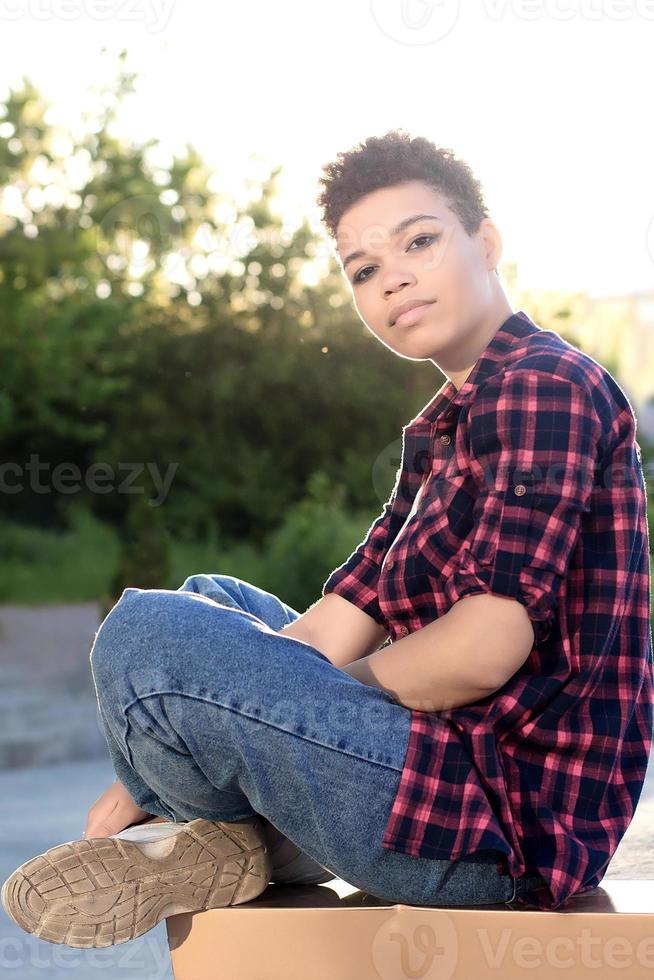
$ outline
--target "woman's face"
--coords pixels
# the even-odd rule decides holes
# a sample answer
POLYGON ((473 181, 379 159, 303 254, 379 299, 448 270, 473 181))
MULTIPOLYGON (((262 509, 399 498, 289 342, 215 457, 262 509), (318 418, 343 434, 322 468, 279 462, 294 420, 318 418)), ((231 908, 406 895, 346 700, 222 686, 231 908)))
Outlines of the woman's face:
POLYGON ((491 220, 486 217, 472 238, 468 235, 456 214, 450 210, 442 194, 418 180, 376 190, 366 195, 344 213, 336 230, 337 253, 352 292, 356 309, 363 322, 380 341, 399 355, 412 359, 432 359, 440 367, 457 366, 460 352, 462 365, 471 339, 496 299, 497 278, 495 272, 501 249, 499 233, 491 220), (401 302, 424 300, 428 305, 408 323, 394 322, 393 309, 401 302), (425 216, 408 223, 417 215, 425 216))

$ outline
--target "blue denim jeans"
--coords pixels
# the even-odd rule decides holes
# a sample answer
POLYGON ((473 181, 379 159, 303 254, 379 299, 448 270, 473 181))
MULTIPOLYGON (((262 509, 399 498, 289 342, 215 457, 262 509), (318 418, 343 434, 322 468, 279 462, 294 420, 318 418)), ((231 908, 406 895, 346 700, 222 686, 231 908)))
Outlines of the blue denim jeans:
POLYGON ((96 633, 90 657, 101 722, 116 775, 140 808, 176 822, 199 818, 232 822, 261 814, 306 854, 355 887, 392 903, 423 905, 510 904, 530 882, 497 873, 498 851, 485 851, 459 861, 418 858, 382 848, 380 843, 400 781, 409 739, 410 711, 381 689, 364 684, 337 668, 317 648, 277 631, 301 615, 274 595, 235 576, 196 573, 177 590, 126 588, 96 633))

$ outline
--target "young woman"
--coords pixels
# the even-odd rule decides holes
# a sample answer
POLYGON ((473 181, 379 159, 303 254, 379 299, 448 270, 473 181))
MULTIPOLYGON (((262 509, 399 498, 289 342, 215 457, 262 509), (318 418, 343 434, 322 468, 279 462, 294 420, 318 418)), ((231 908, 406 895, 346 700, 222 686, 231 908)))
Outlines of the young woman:
POLYGON ((4 907, 22 927, 51 941, 90 946, 127 941, 173 912, 248 902, 273 881, 326 881, 333 874, 390 902, 443 905, 527 904, 550 910, 599 883, 633 815, 643 784, 652 737, 653 697, 646 497, 633 411, 620 385, 597 361, 511 307, 497 273, 502 241, 468 165, 424 139, 396 131, 366 140, 325 167, 319 203, 358 314, 374 337, 404 359, 431 360, 449 379, 403 430, 403 457, 393 492, 357 549, 328 577, 319 600, 301 615, 278 598, 239 578, 218 574, 194 574, 176 591, 128 588, 100 626, 90 656, 101 716, 117 780, 91 808, 84 838, 53 848, 15 871, 3 888, 4 907), (109 879, 86 872, 97 860, 113 870, 109 879), (137 827, 150 813, 164 819, 158 830, 137 827), (189 867, 188 885, 170 874, 189 867), (47 865, 49 887, 39 889, 47 865))

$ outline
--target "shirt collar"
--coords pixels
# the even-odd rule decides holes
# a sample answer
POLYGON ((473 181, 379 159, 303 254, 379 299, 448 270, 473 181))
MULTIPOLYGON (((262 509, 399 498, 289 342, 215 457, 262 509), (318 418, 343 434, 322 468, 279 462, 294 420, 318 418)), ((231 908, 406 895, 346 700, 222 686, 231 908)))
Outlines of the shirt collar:
POLYGON ((435 423, 446 407, 454 412, 463 404, 471 399, 479 386, 486 380, 501 369, 512 346, 535 333, 542 331, 523 310, 519 310, 508 317, 500 326, 482 352, 464 383, 458 391, 454 383, 448 379, 441 387, 436 394, 403 429, 418 428, 435 423))

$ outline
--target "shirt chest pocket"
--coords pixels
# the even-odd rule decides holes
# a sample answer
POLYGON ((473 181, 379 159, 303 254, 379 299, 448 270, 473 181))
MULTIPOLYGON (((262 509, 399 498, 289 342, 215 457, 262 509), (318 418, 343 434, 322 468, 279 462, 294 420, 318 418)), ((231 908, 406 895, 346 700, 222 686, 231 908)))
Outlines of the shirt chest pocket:
POLYGON ((416 523, 412 550, 415 554, 416 572, 441 571, 456 559, 462 550, 473 543, 476 556, 480 563, 490 565, 494 563, 497 547, 497 534, 502 512, 504 493, 485 494, 482 507, 479 490, 470 474, 459 474, 454 476, 444 476, 440 479, 432 478, 425 489, 420 515, 421 519, 416 523))

